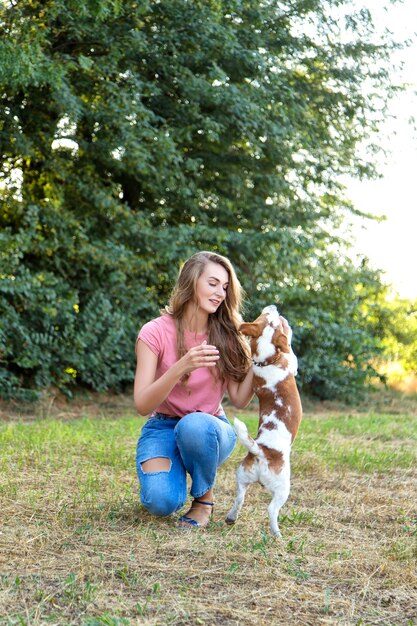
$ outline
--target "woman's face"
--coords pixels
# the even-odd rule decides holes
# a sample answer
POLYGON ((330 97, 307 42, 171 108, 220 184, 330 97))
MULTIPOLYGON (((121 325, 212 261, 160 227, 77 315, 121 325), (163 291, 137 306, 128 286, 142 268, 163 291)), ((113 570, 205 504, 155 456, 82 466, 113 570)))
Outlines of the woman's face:
POLYGON ((196 296, 199 307, 208 314, 216 312, 221 303, 225 300, 227 287, 229 282, 229 274, 223 266, 213 262, 208 262, 197 282, 196 287, 196 296))

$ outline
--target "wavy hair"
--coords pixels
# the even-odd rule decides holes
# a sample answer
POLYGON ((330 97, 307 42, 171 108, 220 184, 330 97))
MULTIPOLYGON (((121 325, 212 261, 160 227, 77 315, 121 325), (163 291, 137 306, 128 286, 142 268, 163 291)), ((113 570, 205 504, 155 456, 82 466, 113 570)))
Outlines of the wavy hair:
POLYGON ((215 313, 209 314, 208 321, 208 344, 216 346, 219 351, 220 358, 215 369, 221 380, 230 379, 240 382, 245 376, 251 364, 248 344, 245 338, 237 331, 242 320, 240 313, 243 297, 243 291, 230 260, 225 257, 216 253, 203 251, 195 254, 186 261, 180 270, 178 278, 170 297, 169 303, 161 313, 171 315, 175 321, 177 333, 177 358, 181 358, 186 352, 184 333, 184 315, 186 308, 190 301, 195 303, 195 313, 198 309, 198 303, 196 297, 196 290, 197 282, 203 272, 206 265, 210 262, 220 265, 227 271, 229 280, 225 298, 218 308, 215 313))

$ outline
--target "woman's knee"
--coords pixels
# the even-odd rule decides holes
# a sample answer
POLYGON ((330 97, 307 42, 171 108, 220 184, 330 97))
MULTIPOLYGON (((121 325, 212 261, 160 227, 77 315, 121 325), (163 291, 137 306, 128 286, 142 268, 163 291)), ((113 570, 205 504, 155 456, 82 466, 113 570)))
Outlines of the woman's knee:
POLYGON ((214 416, 203 413, 193 413, 185 416, 180 420, 176 427, 176 440, 184 460, 186 455, 193 458, 208 457, 211 450, 215 454, 217 464, 220 465, 229 457, 236 443, 236 432, 227 420, 223 420, 214 416))
POLYGON ((183 506, 186 498, 185 487, 183 484, 182 476, 177 476, 172 471, 172 463, 170 459, 158 457, 137 463, 138 474, 140 485, 140 497, 142 505, 152 514, 158 516, 169 516, 183 506))
POLYGON ((143 506, 147 511, 153 515, 160 517, 165 517, 170 515, 176 512, 183 505, 178 503, 178 498, 175 499, 171 497, 164 498, 161 494, 155 494, 154 493, 155 497, 150 499, 144 499, 141 495, 141 502, 143 506))
POLYGON ((158 516, 168 516, 174 513, 185 504, 186 493, 181 493, 181 489, 170 484, 164 484, 159 481, 158 484, 151 485, 141 481, 141 486, 140 497, 142 505, 152 514, 158 516))
POLYGON ((175 429, 177 441, 179 439, 190 447, 197 449, 205 446, 208 438, 216 438, 216 430, 213 422, 216 418, 208 414, 196 412, 186 415, 179 421, 175 429))

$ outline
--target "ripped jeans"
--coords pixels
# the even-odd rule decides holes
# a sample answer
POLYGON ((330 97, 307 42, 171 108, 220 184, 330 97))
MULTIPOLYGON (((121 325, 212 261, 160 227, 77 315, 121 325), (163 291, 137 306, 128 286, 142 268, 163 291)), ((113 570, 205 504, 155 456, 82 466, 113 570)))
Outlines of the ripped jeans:
POLYGON ((187 471, 191 477, 191 495, 195 498, 201 497, 214 486, 218 467, 229 457, 236 443, 236 433, 225 415, 215 416, 201 412, 189 413, 181 418, 168 418, 157 413, 146 421, 137 444, 136 463, 140 486, 140 498, 144 507, 154 515, 167 516, 180 509, 185 503, 187 497, 186 478, 187 471), (169 458, 171 463, 169 471, 143 472, 142 463, 153 458, 169 458))

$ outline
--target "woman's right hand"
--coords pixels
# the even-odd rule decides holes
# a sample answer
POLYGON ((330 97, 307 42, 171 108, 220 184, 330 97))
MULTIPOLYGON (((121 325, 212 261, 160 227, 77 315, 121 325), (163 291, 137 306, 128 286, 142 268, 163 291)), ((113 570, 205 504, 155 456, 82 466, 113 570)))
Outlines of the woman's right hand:
POLYGON ((137 363, 134 388, 135 407, 142 416, 152 413, 167 397, 173 388, 181 379, 185 375, 201 367, 214 367, 219 359, 219 353, 216 347, 203 342, 201 345, 191 348, 180 360, 175 362, 161 377, 156 378, 157 364, 157 357, 143 341, 139 340, 137 347, 137 363))
POLYGON ((184 367, 184 374, 188 374, 197 369, 203 367, 214 367, 219 359, 220 357, 218 349, 212 345, 208 345, 205 340, 203 343, 190 349, 180 360, 179 363, 184 367))

